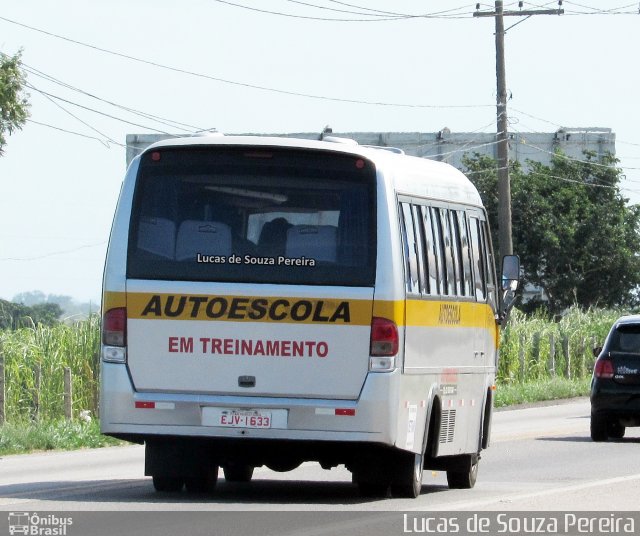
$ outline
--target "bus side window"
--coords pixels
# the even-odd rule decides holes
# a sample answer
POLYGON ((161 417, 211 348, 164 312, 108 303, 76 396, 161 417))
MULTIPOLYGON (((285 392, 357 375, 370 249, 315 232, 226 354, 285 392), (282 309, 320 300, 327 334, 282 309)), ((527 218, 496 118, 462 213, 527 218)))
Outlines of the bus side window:
POLYGON ((438 287, 441 295, 446 295, 448 286, 447 283, 447 269, 445 259, 445 250, 442 224, 440 220, 440 209, 433 207, 430 208, 431 215, 431 219, 434 233, 436 257, 438 265, 438 279, 439 277, 438 287))
POLYGON ((456 284, 456 294, 460 296, 464 295, 464 280, 462 260, 460 232, 457 223, 456 210, 449 210, 452 245, 452 256, 454 260, 454 269, 456 284))
POLYGON ((413 224, 411 205, 405 202, 401 203, 402 215, 402 225, 404 237, 404 252, 406 271, 406 287, 408 292, 417 294, 420 292, 418 272, 418 261, 416 249, 416 242, 413 224))
POLYGON ((414 227, 416 246, 416 253, 418 260, 418 273, 421 292, 424 294, 429 294, 429 282, 426 274, 427 268, 425 253, 424 231, 422 223, 422 219, 420 213, 420 206, 416 205, 412 205, 412 212, 414 227))
POLYGON ((473 269, 475 285, 475 293, 477 301, 486 301, 486 293, 485 258, 480 232, 480 221, 475 217, 470 217, 470 230, 471 246, 473 262, 473 269))
POLYGON ((447 283, 446 290, 446 294, 451 296, 456 295, 456 283, 454 259, 452 249, 452 239, 450 225, 450 221, 448 217, 448 210, 441 208, 439 211, 444 250, 444 260, 446 267, 446 277, 447 283))
POLYGON ((434 228, 432 224, 431 209, 426 206, 421 206, 422 219, 425 242, 425 260, 427 268, 427 273, 429 285, 429 294, 436 295, 440 294, 441 290, 438 261, 437 244, 434 234, 434 228))
POLYGON ((465 215, 464 211, 460 210, 456 211, 457 223, 460 232, 461 244, 461 248, 460 250, 462 259, 463 283, 463 292, 465 296, 473 296, 473 280, 471 270, 470 252, 468 232, 465 215))

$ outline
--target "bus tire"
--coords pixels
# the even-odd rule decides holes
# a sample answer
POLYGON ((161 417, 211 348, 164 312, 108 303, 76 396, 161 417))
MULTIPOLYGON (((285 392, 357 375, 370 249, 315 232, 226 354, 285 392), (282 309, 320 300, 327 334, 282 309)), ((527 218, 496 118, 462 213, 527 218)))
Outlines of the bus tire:
POLYGON ((197 476, 192 476, 185 478, 185 485, 188 492, 194 494, 210 493, 214 491, 217 482, 219 466, 214 466, 203 468, 203 473, 197 476))
POLYGON ((239 463, 233 463, 223 467, 224 478, 228 482, 246 483, 251 481, 254 471, 254 467, 250 465, 239 463))
POLYGON ((171 492, 173 493, 181 491, 184 484, 184 479, 180 477, 157 475, 153 475, 152 479, 154 488, 158 492, 171 492))
POLYGON ((386 497, 389 489, 389 481, 362 481, 358 480, 357 483, 360 495, 366 498, 382 498, 386 497))
POLYGON ((476 482, 477 478, 479 460, 476 455, 471 461, 470 468, 461 470, 447 470, 446 474, 447 476, 447 481, 450 489, 469 489, 473 488, 476 482))
POLYGON ((358 487, 359 492, 362 497, 371 498, 385 498, 388 494, 391 479, 388 471, 379 469, 376 471, 369 471, 361 469, 352 474, 352 480, 358 487))
POLYGON ((424 456, 420 454, 402 452, 398 454, 396 471, 391 484, 391 492, 394 497, 403 498, 416 498, 421 494, 423 472, 424 456))

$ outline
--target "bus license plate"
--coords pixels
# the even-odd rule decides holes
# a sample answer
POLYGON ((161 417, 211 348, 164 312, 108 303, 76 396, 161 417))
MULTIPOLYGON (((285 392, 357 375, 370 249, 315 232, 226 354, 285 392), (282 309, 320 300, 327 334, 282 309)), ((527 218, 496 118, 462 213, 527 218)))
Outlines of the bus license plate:
POLYGON ((262 429, 271 427, 271 413, 269 412, 256 410, 224 410, 219 415, 219 420, 218 425, 222 427, 245 428, 257 428, 262 429))

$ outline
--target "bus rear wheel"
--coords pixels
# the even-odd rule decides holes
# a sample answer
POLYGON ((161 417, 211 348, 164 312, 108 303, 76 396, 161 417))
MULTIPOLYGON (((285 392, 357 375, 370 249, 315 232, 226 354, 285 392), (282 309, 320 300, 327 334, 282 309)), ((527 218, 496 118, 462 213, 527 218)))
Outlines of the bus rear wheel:
POLYGON ((447 470, 446 474, 447 476, 447 481, 450 489, 469 489, 474 487, 477 479, 479 461, 477 455, 471 459, 469 468, 453 470, 447 470))
POLYGON ((396 471, 393 479, 391 483, 391 492, 394 497, 403 498, 416 498, 421 494, 424 460, 423 455, 419 454, 402 452, 398 454, 398 458, 396 464, 396 471))
POLYGON ((223 467, 224 477, 227 482, 246 483, 251 481, 254 470, 253 466, 241 463, 231 463, 223 467))
POLYGON ((389 489, 391 479, 387 470, 378 468, 377 470, 371 470, 361 469, 353 473, 352 477, 353 481, 358 487, 359 492, 362 497, 371 498, 383 498, 387 496, 389 489))
POLYGON ((159 492, 180 492, 184 484, 184 478, 179 477, 156 475, 152 477, 154 489, 159 492))
POLYGON ((216 466, 207 467, 203 468, 203 472, 196 476, 185 477, 185 485, 188 492, 194 494, 212 493, 215 488, 217 482, 219 466, 215 465, 216 466))

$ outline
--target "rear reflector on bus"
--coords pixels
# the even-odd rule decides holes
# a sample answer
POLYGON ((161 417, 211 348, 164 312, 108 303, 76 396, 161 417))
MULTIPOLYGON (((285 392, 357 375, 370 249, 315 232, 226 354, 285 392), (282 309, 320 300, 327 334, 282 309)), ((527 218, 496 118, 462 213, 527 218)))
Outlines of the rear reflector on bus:
POLYGON ((171 402, 142 401, 135 401, 134 406, 137 409, 148 409, 171 410, 175 410, 175 403, 171 402))
POLYGON ((356 416, 356 408, 315 408, 315 415, 340 416, 356 416))
POLYGON ((393 321, 383 318, 377 317, 373 317, 371 325, 370 354, 370 363, 369 370, 376 371, 382 372, 395 370, 395 357, 398 351, 399 345, 399 337, 397 325, 393 321))

